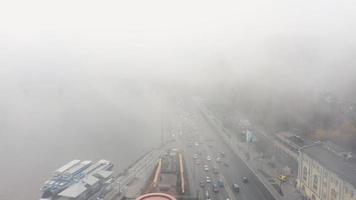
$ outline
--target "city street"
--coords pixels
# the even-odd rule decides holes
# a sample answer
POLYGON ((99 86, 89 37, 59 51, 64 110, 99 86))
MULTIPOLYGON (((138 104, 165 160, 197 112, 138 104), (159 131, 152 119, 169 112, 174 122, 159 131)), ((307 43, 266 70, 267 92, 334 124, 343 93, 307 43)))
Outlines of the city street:
POLYGON ((270 200, 274 199, 270 193, 253 173, 238 156, 235 155, 231 150, 214 131, 194 105, 185 105, 183 112, 188 112, 182 116, 185 116, 175 120, 181 120, 181 130, 176 129, 172 131, 180 134, 175 134, 176 140, 178 147, 183 150, 187 167, 190 174, 189 180, 192 195, 197 194, 199 195, 199 199, 233 199, 256 200, 265 199, 270 200), (219 192, 214 192, 213 188, 213 184, 217 184, 220 179, 223 182, 224 186, 219 188, 219 192), (237 184, 240 189, 237 193, 233 188, 233 184, 237 184), (247 177, 248 181, 247 183, 243 182, 243 177, 247 177), (211 183, 207 183, 207 176, 210 177, 211 183), (208 170, 204 171, 204 165, 208 165, 208 170), (217 173, 212 172, 215 166, 217 173), (201 181, 204 181, 204 187, 201 186, 201 181), (221 155, 222 152, 224 156, 221 155))

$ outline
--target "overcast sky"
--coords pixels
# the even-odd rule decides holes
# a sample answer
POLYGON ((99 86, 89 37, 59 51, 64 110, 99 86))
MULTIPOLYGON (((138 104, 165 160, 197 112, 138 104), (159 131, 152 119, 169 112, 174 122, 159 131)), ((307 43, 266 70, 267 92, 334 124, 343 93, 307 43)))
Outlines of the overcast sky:
MULTIPOLYGON (((128 78, 173 79, 194 81, 209 79, 211 75, 215 76, 220 63, 226 65, 233 71, 237 78, 256 77, 273 79, 279 76, 291 76, 297 74, 298 79, 309 73, 319 77, 320 81, 335 74, 345 74, 343 70, 335 69, 335 62, 345 67, 345 60, 355 56, 356 2, 351 0, 300 0, 296 1, 276 0, 228 1, 187 0, 173 1, 162 0, 144 1, 89 1, 85 0, 67 1, 45 1, 4 1, 0 3, 0 65, 2 69, 2 79, 20 80, 32 74, 32 79, 50 80, 79 75, 102 79, 123 77, 128 78), (324 69, 322 73, 314 73, 320 69, 324 69)), ((347 75, 354 71, 353 66, 347 66, 347 75)))

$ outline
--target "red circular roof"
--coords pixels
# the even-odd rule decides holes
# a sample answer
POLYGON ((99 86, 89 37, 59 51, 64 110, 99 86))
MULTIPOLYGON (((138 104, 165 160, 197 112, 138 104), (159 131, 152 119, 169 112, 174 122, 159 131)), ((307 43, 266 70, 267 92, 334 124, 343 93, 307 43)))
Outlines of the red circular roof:
POLYGON ((138 197, 138 198, 135 199, 137 200, 176 200, 176 198, 170 195, 163 193, 150 193, 143 195, 138 197))

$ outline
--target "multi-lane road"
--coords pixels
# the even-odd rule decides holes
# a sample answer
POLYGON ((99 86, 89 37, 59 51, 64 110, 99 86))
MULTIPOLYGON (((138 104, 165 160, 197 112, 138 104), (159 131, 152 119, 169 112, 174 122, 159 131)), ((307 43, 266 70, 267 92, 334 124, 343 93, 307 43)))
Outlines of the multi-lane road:
POLYGON ((208 121, 207 122, 194 105, 186 105, 181 110, 182 114, 175 120, 182 120, 179 127, 185 131, 175 130, 181 134, 175 134, 178 147, 183 150, 188 171, 189 171, 189 178, 191 193, 199 195, 199 199, 208 199, 205 193, 208 193, 210 199, 253 200, 273 200, 274 198, 270 193, 253 173, 237 155, 233 153, 229 147, 219 138, 219 134, 214 132, 208 121), (224 182, 224 187, 219 188, 219 192, 214 192, 213 188, 213 184, 217 184, 220 179, 224 182), (238 192, 234 191, 232 185, 234 184, 239 185, 240 191, 238 192), (242 177, 248 177, 248 182, 246 183, 242 182, 242 177), (213 173, 213 169, 214 167, 218 168, 218 173, 213 173), (206 182, 207 176, 211 178, 211 183, 206 182), (209 171, 204 170, 204 165, 208 165, 209 171), (199 182, 204 181, 204 185, 202 188, 199 182), (215 161, 218 156, 221 160, 221 162, 215 161), (193 158, 194 154, 198 154, 198 158, 193 158), (221 152, 225 153, 225 157, 221 156, 221 152), (208 155, 211 159, 207 159, 208 155))

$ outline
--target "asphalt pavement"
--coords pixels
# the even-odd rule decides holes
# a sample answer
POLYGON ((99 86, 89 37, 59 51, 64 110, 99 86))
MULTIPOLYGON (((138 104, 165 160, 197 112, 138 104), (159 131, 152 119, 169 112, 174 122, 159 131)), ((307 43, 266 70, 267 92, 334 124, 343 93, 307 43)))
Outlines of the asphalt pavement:
POLYGON ((179 123, 183 124, 179 127, 184 127, 184 131, 180 131, 181 134, 175 135, 178 148, 183 150, 184 155, 188 172, 191 191, 192 194, 198 194, 200 199, 208 199, 204 193, 209 192, 210 199, 253 200, 273 200, 274 198, 270 193, 254 174, 237 155, 233 153, 229 147, 223 141, 210 125, 196 108, 192 105, 190 106, 186 106, 184 112, 189 113, 184 115, 184 119, 179 123), (218 182, 218 180, 222 180, 224 183, 224 187, 220 188, 218 192, 213 192, 213 184, 218 182), (238 184, 240 188, 240 192, 235 192, 232 187, 233 184, 238 184), (248 177, 248 183, 242 182, 242 177, 248 177), (206 183, 206 178, 208 175, 211 179, 211 183, 206 183), (218 174, 213 173, 213 168, 218 167, 218 174), (208 165, 209 171, 204 171, 204 165, 208 165), (204 181, 204 187, 200 187, 200 181, 204 181), (197 159, 193 158, 194 154, 199 154, 197 159), (221 158, 221 162, 216 161, 217 156, 221 158), (222 151, 225 155, 225 157, 219 156, 222 151), (198 159, 201 164, 195 164, 198 159), (207 160, 208 155, 212 160, 207 160), (190 126, 188 128, 183 126, 190 126))

